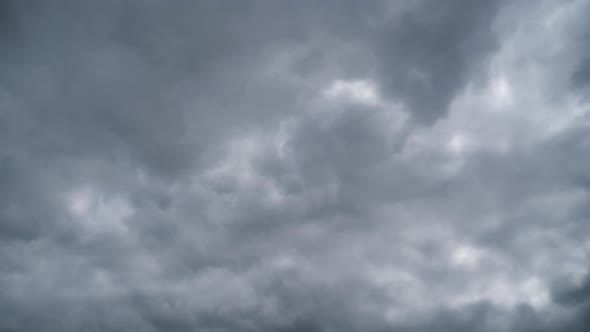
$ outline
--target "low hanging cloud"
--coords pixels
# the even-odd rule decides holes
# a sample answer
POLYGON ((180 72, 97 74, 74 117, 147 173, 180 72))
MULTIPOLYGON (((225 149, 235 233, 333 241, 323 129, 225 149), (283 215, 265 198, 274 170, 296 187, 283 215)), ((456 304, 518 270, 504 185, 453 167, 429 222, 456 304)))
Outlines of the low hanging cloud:
POLYGON ((521 2, 499 1, 157 1, 6 1, 0 5, 0 235, 0 331, 273 331, 280 332, 381 331, 587 331, 590 313, 590 227, 590 127, 589 2, 585 0, 521 2))

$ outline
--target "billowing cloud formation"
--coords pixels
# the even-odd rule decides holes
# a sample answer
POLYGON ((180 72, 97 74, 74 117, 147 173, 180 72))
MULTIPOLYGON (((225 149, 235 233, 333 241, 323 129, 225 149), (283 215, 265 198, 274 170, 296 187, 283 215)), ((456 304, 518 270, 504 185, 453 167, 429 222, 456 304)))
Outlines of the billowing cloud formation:
POLYGON ((0 7, 0 239, 0 331, 236 331, 319 332, 342 331, 587 331, 590 324, 590 225, 590 85, 588 1, 311 1, 5 1, 0 7))

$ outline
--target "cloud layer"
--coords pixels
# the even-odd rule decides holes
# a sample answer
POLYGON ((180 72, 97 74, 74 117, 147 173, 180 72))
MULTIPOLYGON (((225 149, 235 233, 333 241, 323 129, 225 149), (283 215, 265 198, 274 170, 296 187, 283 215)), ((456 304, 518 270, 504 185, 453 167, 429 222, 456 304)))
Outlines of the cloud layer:
POLYGON ((590 325, 590 49, 589 2, 585 0, 520 2, 482 1, 262 1, 72 1, 6 1, 0 5, 0 232, 0 331, 274 331, 279 332, 384 331, 587 331, 590 325))

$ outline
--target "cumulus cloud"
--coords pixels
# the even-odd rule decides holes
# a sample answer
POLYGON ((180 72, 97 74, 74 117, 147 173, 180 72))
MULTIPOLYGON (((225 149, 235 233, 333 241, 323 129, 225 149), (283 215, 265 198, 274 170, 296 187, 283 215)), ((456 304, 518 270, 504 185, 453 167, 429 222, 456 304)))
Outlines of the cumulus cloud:
POLYGON ((324 331, 586 331, 589 317, 590 187, 588 12, 590 4, 587 0, 522 2, 496 1, 172 1, 6 1, 0 5, 0 236, 0 331, 324 331))

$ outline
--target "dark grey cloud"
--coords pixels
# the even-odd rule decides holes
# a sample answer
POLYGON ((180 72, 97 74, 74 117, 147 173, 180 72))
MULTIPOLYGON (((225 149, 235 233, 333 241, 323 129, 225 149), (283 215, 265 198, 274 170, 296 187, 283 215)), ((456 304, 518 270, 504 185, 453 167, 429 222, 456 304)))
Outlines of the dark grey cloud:
POLYGON ((533 3, 496 1, 173 1, 6 1, 0 5, 0 233, 0 331, 408 331, 586 331, 588 326, 589 183, 588 86, 587 1, 541 1, 533 3))
POLYGON ((385 92, 404 101, 414 112, 417 120, 431 122, 444 115, 456 92, 468 82, 473 72, 486 72, 487 57, 499 47, 492 25, 501 1, 453 1, 449 3, 443 3, 436 1, 419 1, 411 3, 410 8, 391 21, 378 38, 376 48, 381 53, 377 55, 381 62, 379 70, 385 92))

